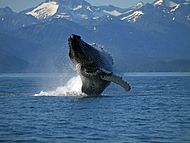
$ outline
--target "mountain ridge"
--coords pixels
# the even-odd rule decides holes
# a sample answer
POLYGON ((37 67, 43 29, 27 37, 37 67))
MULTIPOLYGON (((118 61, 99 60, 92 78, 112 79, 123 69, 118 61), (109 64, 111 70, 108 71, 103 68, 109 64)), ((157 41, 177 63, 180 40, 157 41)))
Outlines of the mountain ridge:
MULTIPOLYGON (((49 1, 46 1, 33 8, 17 13, 8 8, 0 8, 0 34, 5 35, 7 34, 12 36, 4 36, 4 39, 15 45, 14 50, 19 51, 18 43, 13 37, 20 39, 21 43, 25 43, 21 48, 36 49, 38 50, 31 52, 19 52, 24 55, 14 55, 18 58, 21 57, 27 63, 33 63, 32 65, 28 64, 29 67, 27 72, 33 71, 40 72, 62 72, 69 68, 67 65, 69 65, 67 39, 72 33, 81 35, 84 39, 90 43, 98 43, 104 45, 104 48, 112 54, 115 60, 115 66, 117 71, 168 71, 170 66, 171 71, 190 71, 190 44, 187 39, 190 35, 190 5, 189 1, 177 2, 177 0, 172 0, 177 5, 170 6, 159 4, 161 5, 154 5, 161 0, 146 4, 140 2, 130 8, 121 8, 110 5, 106 6, 93 6, 89 3, 83 0, 77 0, 74 4, 73 0, 53 0, 49 1), (34 56, 35 58, 31 59, 25 58, 34 56), (185 66, 178 66, 184 62, 185 66)), ((6 44, 2 41, 0 46, 0 50, 5 48, 12 49, 12 46, 6 44)), ((0 64, 3 65, 3 60, 0 64)), ((14 67, 11 71, 14 71, 14 67)), ((9 53, 4 54, 8 55, 9 53)))

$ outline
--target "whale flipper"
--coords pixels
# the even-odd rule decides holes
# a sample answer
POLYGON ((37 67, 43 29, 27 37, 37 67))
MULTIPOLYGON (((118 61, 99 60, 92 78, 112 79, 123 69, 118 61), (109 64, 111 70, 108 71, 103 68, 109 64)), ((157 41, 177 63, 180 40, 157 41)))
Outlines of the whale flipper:
POLYGON ((123 78, 116 75, 112 75, 114 74, 110 75, 103 75, 100 77, 104 80, 116 83, 117 84, 124 88, 126 91, 130 91, 131 87, 130 86, 127 82, 122 79, 123 78))

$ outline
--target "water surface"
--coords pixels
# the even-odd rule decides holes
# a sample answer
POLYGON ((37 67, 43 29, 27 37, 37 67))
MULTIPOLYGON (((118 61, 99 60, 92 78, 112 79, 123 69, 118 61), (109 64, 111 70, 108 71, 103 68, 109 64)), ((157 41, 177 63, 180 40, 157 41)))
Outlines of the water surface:
POLYGON ((143 143, 150 143, 154 142, 165 143, 190 143, 190 78, 189 73, 143 73, 128 73, 123 77, 131 84, 132 88, 131 92, 126 92, 121 88, 113 84, 105 90, 102 96, 94 98, 82 98, 78 96, 33 96, 43 90, 44 91, 54 90, 59 86, 64 86, 70 77, 66 74, 0 74, 0 142, 30 142, 49 143, 53 142, 57 143, 62 142, 70 143, 75 142, 85 142, 92 143, 90 142, 132 143, 136 142, 143 143))

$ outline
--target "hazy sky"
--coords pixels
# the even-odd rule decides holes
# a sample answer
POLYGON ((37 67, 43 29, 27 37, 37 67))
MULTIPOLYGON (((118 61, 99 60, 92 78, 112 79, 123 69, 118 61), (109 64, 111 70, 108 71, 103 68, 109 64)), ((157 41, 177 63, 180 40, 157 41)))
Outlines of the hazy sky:
MULTIPOLYGON (((33 7, 46 0, 0 0, 0 7, 4 7, 8 6, 12 8, 15 11, 20 11, 28 8, 33 7)), ((125 8, 129 7, 140 1, 140 0, 86 0, 87 1, 93 5, 111 5, 109 4, 125 8)), ((147 2, 152 2, 155 0, 141 0, 142 1, 146 3, 147 2)))

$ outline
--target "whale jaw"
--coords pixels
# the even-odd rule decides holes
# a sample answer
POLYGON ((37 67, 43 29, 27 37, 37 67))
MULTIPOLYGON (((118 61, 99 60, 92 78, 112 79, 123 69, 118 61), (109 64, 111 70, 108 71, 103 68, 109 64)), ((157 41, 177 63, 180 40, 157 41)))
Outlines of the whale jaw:
POLYGON ((69 56, 72 61, 76 64, 79 63, 83 63, 85 61, 85 57, 84 53, 82 49, 82 46, 80 42, 81 41, 81 37, 77 35, 74 35, 73 33, 73 35, 69 37, 68 41, 69 45, 69 56))

